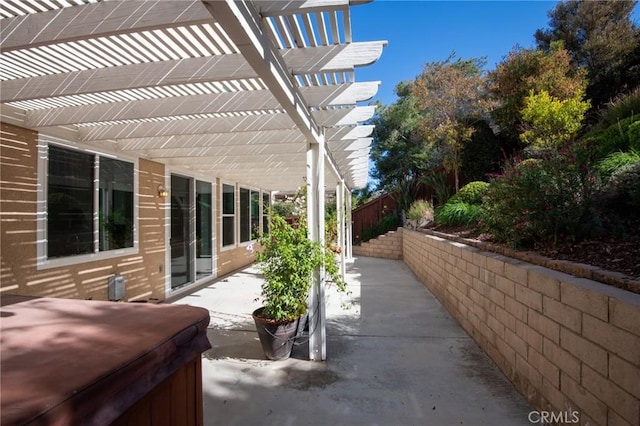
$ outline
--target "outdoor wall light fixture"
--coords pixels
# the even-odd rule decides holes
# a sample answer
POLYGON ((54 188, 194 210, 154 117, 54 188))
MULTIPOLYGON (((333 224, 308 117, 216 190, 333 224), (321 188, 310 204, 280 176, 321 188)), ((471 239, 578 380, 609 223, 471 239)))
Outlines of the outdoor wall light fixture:
POLYGON ((158 188, 158 196, 162 198, 165 198, 169 196, 169 193, 167 189, 163 185, 159 185, 158 188))

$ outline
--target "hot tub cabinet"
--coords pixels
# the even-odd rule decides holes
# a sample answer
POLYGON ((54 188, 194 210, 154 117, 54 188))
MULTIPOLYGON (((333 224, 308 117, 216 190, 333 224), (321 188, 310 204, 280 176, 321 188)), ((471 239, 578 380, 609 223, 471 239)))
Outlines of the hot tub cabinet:
POLYGON ((209 313, 205 309, 185 306, 121 303, 2 295, 1 301, 0 422, 3 426, 16 425, 202 425, 201 353, 211 347, 206 335, 209 313))

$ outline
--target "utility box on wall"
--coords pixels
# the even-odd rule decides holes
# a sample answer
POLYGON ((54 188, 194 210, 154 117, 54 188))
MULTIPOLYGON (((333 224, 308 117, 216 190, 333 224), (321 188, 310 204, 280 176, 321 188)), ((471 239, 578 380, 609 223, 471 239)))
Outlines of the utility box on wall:
POLYGON ((119 301, 124 299, 125 295, 125 277, 121 275, 116 275, 108 277, 108 297, 110 301, 119 301))

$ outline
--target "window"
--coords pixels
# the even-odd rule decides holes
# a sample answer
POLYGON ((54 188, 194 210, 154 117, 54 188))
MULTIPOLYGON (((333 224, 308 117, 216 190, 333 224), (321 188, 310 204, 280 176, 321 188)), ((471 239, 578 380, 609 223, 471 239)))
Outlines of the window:
POLYGON ((46 258, 52 259, 132 247, 134 246, 134 203, 133 199, 134 173, 133 164, 127 162, 52 145, 48 145, 47 183, 46 258), (97 189, 94 185, 97 176, 97 189))
POLYGON ((240 188, 240 238, 240 242, 246 242, 256 238, 260 230, 260 195, 258 191, 254 191, 244 188, 240 188))
POLYGON ((250 215, 251 231, 252 239, 257 238, 260 232, 260 193, 257 191, 251 191, 251 204, 250 215))
POLYGON ((113 159, 100 157, 99 164, 99 214, 100 232, 99 239, 101 251, 133 247, 133 164, 113 159))
POLYGON ((262 232, 264 233, 268 233, 269 231, 269 220, 270 194, 268 193, 264 193, 264 191, 262 195, 263 201, 263 223, 262 232))
POLYGON ((251 224, 250 219, 251 215, 250 194, 250 190, 245 188, 240 188, 239 198, 240 206, 240 212, 239 216, 240 224, 240 242, 248 242, 251 238, 251 224))
POLYGON ((211 204, 212 200, 212 186, 209 182, 196 181, 196 278, 199 279, 208 276, 212 274, 212 208, 211 204))
POLYGON ((235 242, 235 188, 231 185, 223 184, 222 209, 223 246, 233 245, 235 242))

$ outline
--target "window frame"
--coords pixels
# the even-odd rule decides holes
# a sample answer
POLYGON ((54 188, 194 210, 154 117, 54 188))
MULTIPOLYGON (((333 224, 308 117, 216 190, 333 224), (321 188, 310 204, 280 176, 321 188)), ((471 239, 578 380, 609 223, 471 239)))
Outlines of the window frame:
POLYGON ((239 235, 237 214, 239 209, 238 204, 239 201, 238 196, 238 187, 236 183, 232 183, 225 181, 220 181, 220 195, 219 199, 220 213, 220 231, 219 229, 220 247, 221 251, 229 250, 237 247, 238 245, 239 235), (234 240, 232 244, 224 245, 224 217, 232 217, 234 222, 234 240), (234 214, 224 213, 224 186, 226 185, 233 188, 234 200, 233 204, 234 206, 234 214))
POLYGON ((37 174, 38 189, 37 194, 37 238, 36 249, 37 253, 36 270, 41 270, 67 266, 137 254, 139 253, 139 225, 138 221, 139 207, 139 166, 138 159, 87 147, 48 135, 40 133, 38 137, 37 148, 38 155, 37 174), (49 259, 47 255, 48 247, 47 225, 48 207, 47 203, 48 195, 48 181, 49 145, 93 155, 94 159, 93 173, 94 179, 92 191, 93 195, 93 237, 94 249, 92 253, 59 257, 49 259), (131 163, 133 167, 133 247, 123 248, 103 251, 99 250, 99 156, 131 163))

